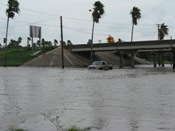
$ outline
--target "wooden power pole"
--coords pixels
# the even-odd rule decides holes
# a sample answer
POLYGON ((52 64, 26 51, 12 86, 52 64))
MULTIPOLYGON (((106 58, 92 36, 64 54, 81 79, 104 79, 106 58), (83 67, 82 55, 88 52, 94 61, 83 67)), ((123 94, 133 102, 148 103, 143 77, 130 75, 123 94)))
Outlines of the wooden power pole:
POLYGON ((62 16, 60 16, 60 20, 61 34, 61 45, 62 59, 62 69, 64 69, 64 52, 63 45, 64 47, 63 38, 63 27, 62 20, 62 16))

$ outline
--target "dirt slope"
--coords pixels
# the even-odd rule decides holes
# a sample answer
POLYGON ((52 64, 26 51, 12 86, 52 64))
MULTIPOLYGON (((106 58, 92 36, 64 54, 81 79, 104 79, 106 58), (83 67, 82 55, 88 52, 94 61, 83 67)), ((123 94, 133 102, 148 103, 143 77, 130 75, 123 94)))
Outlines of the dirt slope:
MULTIPOLYGON (((61 49, 59 48, 57 48, 49 52, 44 55, 44 54, 28 62, 21 66, 28 66, 45 67, 60 67, 62 66, 61 55, 61 49)), ((91 62, 89 58, 91 57, 86 55, 81 54, 71 53, 69 50, 65 49, 64 50, 64 63, 65 67, 87 67, 91 62)), ((117 55, 110 52, 96 52, 94 56, 94 61, 97 60, 105 60, 110 63, 114 65, 115 66, 119 66, 119 58, 117 55)), ((144 61, 137 58, 135 58, 135 63, 140 64, 146 64, 148 63, 144 61)), ((124 65, 128 65, 130 64, 129 57, 124 57, 124 65)))

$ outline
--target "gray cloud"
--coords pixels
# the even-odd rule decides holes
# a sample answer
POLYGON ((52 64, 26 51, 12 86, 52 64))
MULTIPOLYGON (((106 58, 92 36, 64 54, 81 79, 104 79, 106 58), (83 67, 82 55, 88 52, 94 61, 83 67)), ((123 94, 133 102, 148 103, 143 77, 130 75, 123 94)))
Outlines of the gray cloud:
MULTIPOLYGON (((62 14, 63 18, 64 34, 64 41, 70 40, 74 43, 87 43, 88 39, 91 38, 92 22, 91 12, 87 11, 94 6, 92 6, 95 0, 72 0, 74 1, 67 0, 61 1, 63 0, 36 0, 38 1, 32 0, 29 1, 25 0, 19 0, 21 10, 20 14, 15 16, 14 20, 10 20, 9 35, 9 39, 17 39, 20 35, 23 39, 23 43, 26 44, 26 39, 29 35, 29 25, 37 25, 42 26, 42 37, 48 40, 52 41, 55 39, 60 40, 60 22, 59 18, 62 14)), ((117 41, 118 37, 126 41, 130 41, 131 27, 131 17, 129 13, 133 6, 138 6, 141 10, 143 17, 138 22, 138 26, 135 27, 134 34, 134 40, 142 40, 157 39, 157 29, 156 24, 160 23, 164 23, 171 27, 169 32, 170 36, 174 37, 175 32, 175 28, 173 28, 174 19, 173 8, 174 2, 169 0, 170 1, 162 0, 138 0, 100 0, 105 6, 105 14, 101 19, 99 24, 95 24, 95 31, 94 42, 98 42, 98 40, 102 40, 102 42, 106 42, 106 37, 109 35, 113 35, 117 41)), ((7 0, 0 0, 0 42, 1 44, 5 35, 6 21, 6 17, 5 13, 6 5, 7 0)))

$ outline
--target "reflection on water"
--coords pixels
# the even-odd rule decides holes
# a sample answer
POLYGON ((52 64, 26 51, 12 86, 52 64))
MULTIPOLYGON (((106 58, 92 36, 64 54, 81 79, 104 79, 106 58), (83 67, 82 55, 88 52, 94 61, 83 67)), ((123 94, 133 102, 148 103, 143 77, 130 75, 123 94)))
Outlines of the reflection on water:
POLYGON ((21 68, 0 68, 0 131, 7 131, 16 128, 22 128, 31 131, 56 131, 56 125, 48 120, 48 118, 59 118, 59 122, 57 126, 61 125, 65 128, 74 125, 84 128, 85 127, 95 127, 91 130, 114 131, 118 130, 121 131, 162 131, 164 130, 171 131, 175 130, 175 89, 174 87, 175 83, 174 79, 175 75, 173 70, 169 67, 163 68, 136 67, 136 69, 116 69, 107 71, 80 69, 66 69, 62 70, 57 68, 21 68), (43 115, 48 116, 45 120, 43 115))

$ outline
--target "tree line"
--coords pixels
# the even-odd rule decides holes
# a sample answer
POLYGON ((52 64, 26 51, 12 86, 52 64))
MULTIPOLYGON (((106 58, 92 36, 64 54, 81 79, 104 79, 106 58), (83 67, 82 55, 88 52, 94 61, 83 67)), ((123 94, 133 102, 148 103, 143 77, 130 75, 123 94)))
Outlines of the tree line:
MULTIPOLYGON (((7 21, 6 34, 4 50, 5 58, 5 62, 4 66, 6 66, 6 52, 7 48, 12 47, 17 47, 21 46, 19 45, 22 40, 22 38, 18 39, 17 41, 15 40, 11 40, 9 44, 10 45, 7 45, 8 37, 8 30, 10 18, 13 19, 15 16, 16 13, 17 15, 20 11, 19 4, 18 0, 8 0, 7 4, 7 8, 5 12, 7 16, 7 21)), ((92 59, 92 46, 93 42, 94 32, 95 23, 99 23, 99 19, 103 16, 105 12, 103 3, 99 2, 101 1, 96 1, 93 5, 92 16, 93 24, 92 28, 91 43, 91 61, 92 59)), ((137 20, 140 19, 141 19, 141 12, 139 8, 134 6, 130 12, 132 19, 132 24, 131 37, 131 41, 133 41, 133 37, 134 27, 135 26, 138 24, 137 20)), ((168 26, 163 23, 159 26, 158 27, 158 40, 163 40, 165 35, 168 35, 168 26)), ((41 41, 43 42, 37 41, 35 44, 36 47, 45 46, 50 46, 53 44, 49 41, 45 41, 43 38, 41 41)), ((59 43, 56 41, 54 41, 54 44, 59 43)), ((30 40, 29 38, 27 43, 29 43, 30 40)), ((29 44, 27 45, 30 46, 29 44)), ((1 47, 2 49, 2 44, 1 47)), ((91 11, 90 9, 89 11, 91 11)), ((64 42, 63 44, 65 44, 64 42)))
MULTIPOLYGON (((6 40, 5 44, 5 48, 9 46, 7 46, 8 34, 8 29, 10 17, 12 20, 15 16, 16 13, 17 15, 20 11, 19 4, 18 0, 8 0, 7 8, 6 11, 7 19, 6 36, 5 40, 6 40)), ((94 29, 95 23, 99 23, 99 19, 103 16, 105 12, 104 8, 104 4, 99 1, 96 1, 93 5, 93 10, 88 10, 91 11, 92 11, 92 16, 93 24, 92 29, 91 42, 93 45, 94 29)), ((134 25, 135 27, 138 23, 138 20, 141 19, 141 11, 138 7, 134 6, 130 12, 130 14, 132 18, 132 24, 131 37, 131 41, 133 41, 134 25)), ((159 40, 163 40, 166 34, 167 36, 168 34, 168 26, 163 23, 162 24, 158 26, 158 38, 159 40)), ((43 39, 42 38, 42 42, 38 42, 38 41, 34 44, 37 46, 41 46, 40 43, 45 44, 42 46, 47 46, 51 45, 51 41, 46 41, 43 39)), ((15 45, 19 44, 19 40, 17 41, 11 40, 10 46, 14 47, 15 45)), ((57 44, 59 42, 54 40, 54 45, 57 44)), ((30 41, 30 39, 28 36, 28 41, 30 41)))
MULTIPOLYGON (((53 46, 51 47, 56 47, 61 46, 60 42, 57 41, 59 40, 54 39, 53 43, 52 41, 48 41, 43 38, 40 40, 42 41, 38 40, 37 41, 33 43, 34 49, 44 47, 49 47, 53 46)), ((31 38, 29 37, 27 37, 27 43, 24 47, 24 45, 21 45, 22 41, 22 37, 20 37, 16 40, 14 39, 10 39, 9 43, 7 44, 7 48, 19 48, 26 47, 31 48, 32 46, 31 38)), ((63 46, 72 45, 72 42, 69 40, 66 41, 68 42, 63 41, 63 46)), ((4 49, 5 47, 4 48, 3 44, 0 43, 0 49, 4 49)), ((6 39, 4 37, 3 43, 4 41, 4 45, 6 43, 6 39)))

